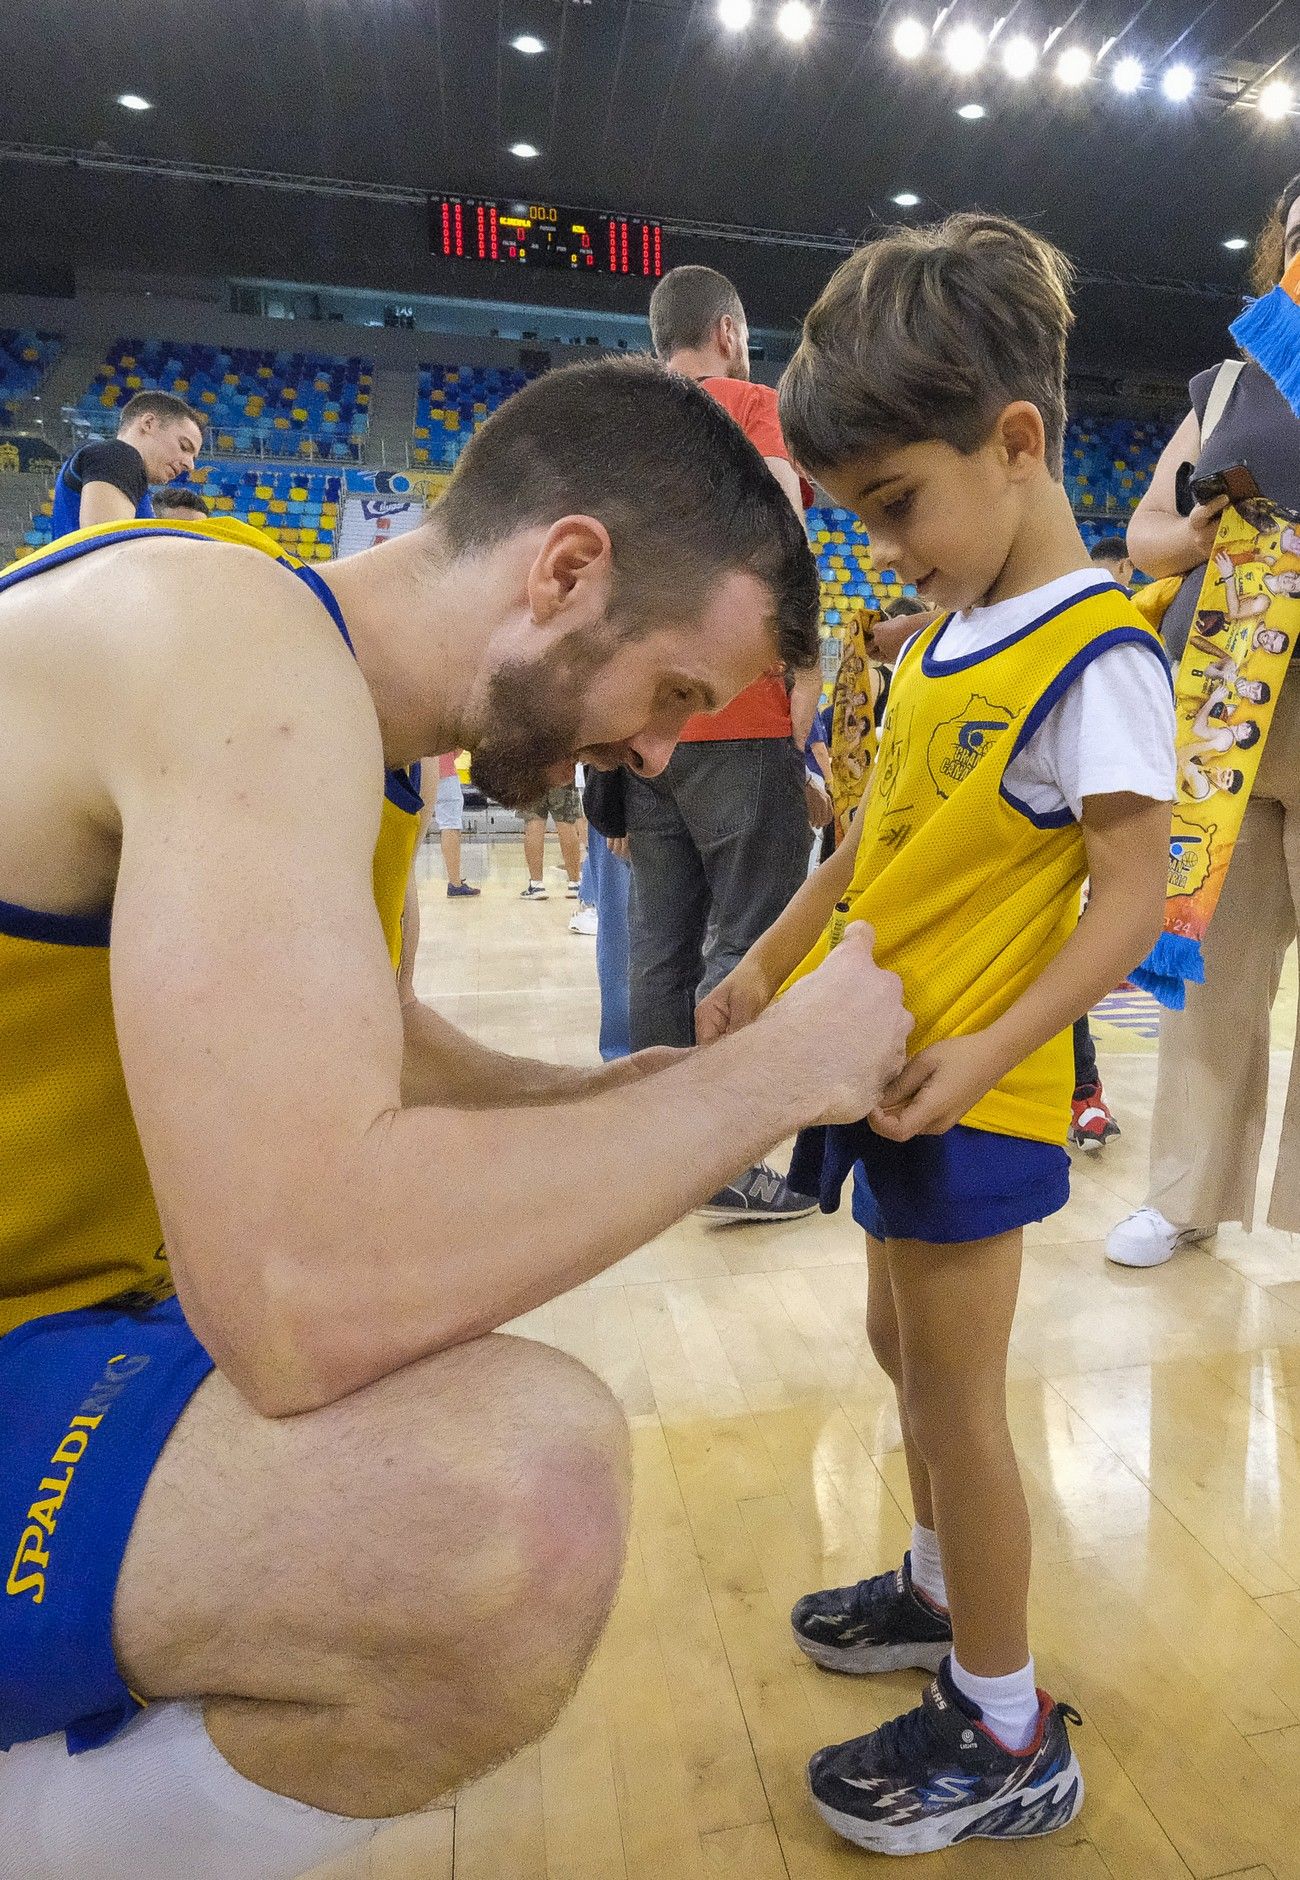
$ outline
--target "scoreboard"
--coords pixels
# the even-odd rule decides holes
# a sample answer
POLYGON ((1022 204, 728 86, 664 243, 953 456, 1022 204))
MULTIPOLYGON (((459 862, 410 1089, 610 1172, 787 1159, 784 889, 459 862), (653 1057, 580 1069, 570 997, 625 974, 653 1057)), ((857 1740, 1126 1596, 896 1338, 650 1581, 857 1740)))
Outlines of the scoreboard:
POLYGON ((532 202, 510 202, 438 194, 429 198, 429 239, 432 253, 448 258, 656 279, 663 274, 662 224, 645 218, 591 213, 532 202))

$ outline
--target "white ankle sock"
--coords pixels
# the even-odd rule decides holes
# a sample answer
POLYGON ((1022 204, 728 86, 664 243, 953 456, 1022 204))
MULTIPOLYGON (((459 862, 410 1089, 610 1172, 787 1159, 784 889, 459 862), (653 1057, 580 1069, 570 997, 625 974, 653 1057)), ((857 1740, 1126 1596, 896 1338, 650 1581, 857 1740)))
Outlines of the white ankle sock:
POLYGON ((256 1786, 224 1760, 207 1734, 199 1704, 172 1702, 152 1705, 104 1747, 69 1757, 62 1732, 18 1745, 0 1757, 0 1870, 36 1880, 174 1880, 182 1872, 188 1880, 293 1880, 328 1860, 364 1845, 383 1823, 331 1815, 256 1786))
POLYGON ((916 1523, 913 1527, 910 1544, 910 1568, 913 1586, 935 1605, 947 1612, 948 1600, 937 1535, 933 1530, 916 1523))
POLYGON ((985 1725, 1009 1751, 1020 1751, 1027 1747, 1037 1731, 1039 1706, 1032 1658, 1022 1670, 1004 1676, 988 1678, 975 1676, 961 1668, 954 1652, 950 1659, 950 1671, 955 1688, 979 1707, 985 1725))

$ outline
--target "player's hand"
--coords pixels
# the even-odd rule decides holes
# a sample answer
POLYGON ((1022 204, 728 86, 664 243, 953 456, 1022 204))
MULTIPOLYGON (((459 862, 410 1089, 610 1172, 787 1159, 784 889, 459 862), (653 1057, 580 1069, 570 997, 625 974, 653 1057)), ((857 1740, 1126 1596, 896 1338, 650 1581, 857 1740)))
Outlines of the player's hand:
POLYGON ((791 1062, 811 1084, 814 1110, 809 1123, 848 1123, 864 1117, 881 1099, 883 1092, 900 1073, 906 1062, 906 1041, 915 1022, 904 1006, 901 980, 876 964, 872 952, 874 934, 867 922, 852 921, 840 943, 813 972, 790 988, 765 1023, 787 1027, 790 1037, 791 1062))
POLYGON ((775 991, 761 970, 747 956, 696 1006, 695 1021, 697 1044, 707 1045, 752 1023, 770 1004, 775 991))
POLYGON ((918 1135, 940 1135, 958 1124, 969 1111, 996 1083, 1004 1068, 994 1060, 981 1033, 941 1041, 916 1054, 886 1088, 868 1120, 874 1133, 891 1140, 906 1141, 918 1135))

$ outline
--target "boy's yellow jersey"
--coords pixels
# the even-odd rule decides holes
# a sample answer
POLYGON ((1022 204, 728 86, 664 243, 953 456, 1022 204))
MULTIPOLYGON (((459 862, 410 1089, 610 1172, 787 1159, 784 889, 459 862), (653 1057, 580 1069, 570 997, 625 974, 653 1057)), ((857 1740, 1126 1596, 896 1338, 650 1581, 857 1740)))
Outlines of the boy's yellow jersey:
MULTIPOLYGON (((158 1214, 129 1102, 115 1034, 109 975, 110 907, 90 916, 50 914, 0 901, 0 1335, 26 1320, 129 1293, 163 1297, 172 1287, 158 1214)), ((238 543, 267 553, 309 585, 347 639, 338 605, 320 578, 251 526, 226 519, 204 523, 134 522, 76 531, 0 574, 0 591, 104 546, 153 534, 193 539, 197 558, 208 540, 238 543)), ((395 968, 400 957, 402 908, 419 829, 418 776, 394 771, 386 777, 382 821, 374 859, 374 896, 395 968)))
MULTIPOLYGON (((913 1054, 940 1039, 979 1032, 1005 1013, 1041 973, 1076 927, 1087 866, 1082 828, 1068 812, 1037 814, 1004 789, 1005 772, 1087 664, 1114 645, 1148 643, 1161 658, 1158 640, 1120 587, 1110 584, 1086 593, 986 650, 958 659, 943 658, 944 618, 923 629, 906 649, 896 670, 872 787, 864 812, 848 915, 874 924, 878 963, 898 973, 916 1025, 909 1046, 913 1054)), ((961 1120, 972 1128, 1052 1143, 1065 1141, 1073 1081, 1071 1036, 1068 1031, 1044 1044, 1013 1070, 961 1120)), ((812 970, 829 950, 829 928, 790 979, 812 970)))

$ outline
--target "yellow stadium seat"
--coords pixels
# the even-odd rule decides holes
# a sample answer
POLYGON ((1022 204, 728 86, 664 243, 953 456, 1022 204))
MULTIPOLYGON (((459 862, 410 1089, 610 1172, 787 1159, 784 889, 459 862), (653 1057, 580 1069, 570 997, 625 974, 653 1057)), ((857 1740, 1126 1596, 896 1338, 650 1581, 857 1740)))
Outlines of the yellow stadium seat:
POLYGON ((304 407, 296 406, 292 410, 292 417, 295 422, 300 423, 305 423, 309 414, 304 407))
POLYGON ((313 543, 317 541, 318 537, 318 531, 314 529, 309 529, 305 528, 300 531, 300 539, 305 543, 313 543))
POLYGON ((288 504, 284 499, 272 498, 268 505, 269 510, 272 515, 284 515, 288 513, 288 504))
POLYGON ((288 430, 290 427, 290 421, 282 415, 276 415, 273 420, 273 428, 280 430, 288 430))
POLYGON ((307 501, 308 497, 308 491, 305 487, 292 486, 289 491, 289 500, 298 503, 307 501))
POLYGON ((429 461, 429 451, 427 447, 423 446, 417 446, 412 449, 411 455, 414 461, 421 464, 427 464, 429 461))
POLYGON ((189 379, 179 378, 174 381, 172 389, 178 395, 189 391, 190 385, 189 379))
POLYGON ((129 374, 124 381, 126 387, 134 391, 142 388, 142 380, 137 374, 129 374))
POLYGON ((265 526, 267 519, 265 512, 258 510, 250 510, 248 513, 248 521, 255 526, 265 526))
POLYGON ((282 401, 292 401, 296 399, 297 395, 296 388, 287 386, 281 388, 280 397, 282 401))
POLYGON ((270 379, 273 375, 271 366, 263 365, 257 368, 257 377, 264 379, 270 379))
POLYGON ((430 435, 430 431, 429 427, 416 425, 414 432, 414 436, 418 439, 427 439, 430 435))
POLYGON ((29 347, 23 350, 20 356, 26 362, 36 362, 40 356, 35 348, 29 347))
POLYGON ((233 373, 226 373, 223 377, 223 384, 229 386, 237 386, 239 382, 239 378, 237 374, 233 373))
POLYGON ((106 408, 111 408, 116 404, 119 394, 117 387, 108 387, 100 394, 100 404, 106 408))
POLYGON ((452 410, 445 413, 443 420, 444 428, 449 431, 454 431, 460 429, 460 417, 457 411, 452 410))
POLYGON ((130 355, 123 355, 118 363, 123 367, 134 367, 137 362, 134 356, 130 355))
POLYGON ((217 394, 213 391, 209 390, 201 393, 201 402, 207 405, 214 405, 217 401, 217 394))
POLYGON ((313 389, 320 392, 326 392, 330 389, 328 377, 317 377, 313 382, 313 389))
POLYGON ((326 561, 332 559, 332 548, 327 544, 318 544, 313 551, 311 551, 312 558, 318 561, 326 561))

